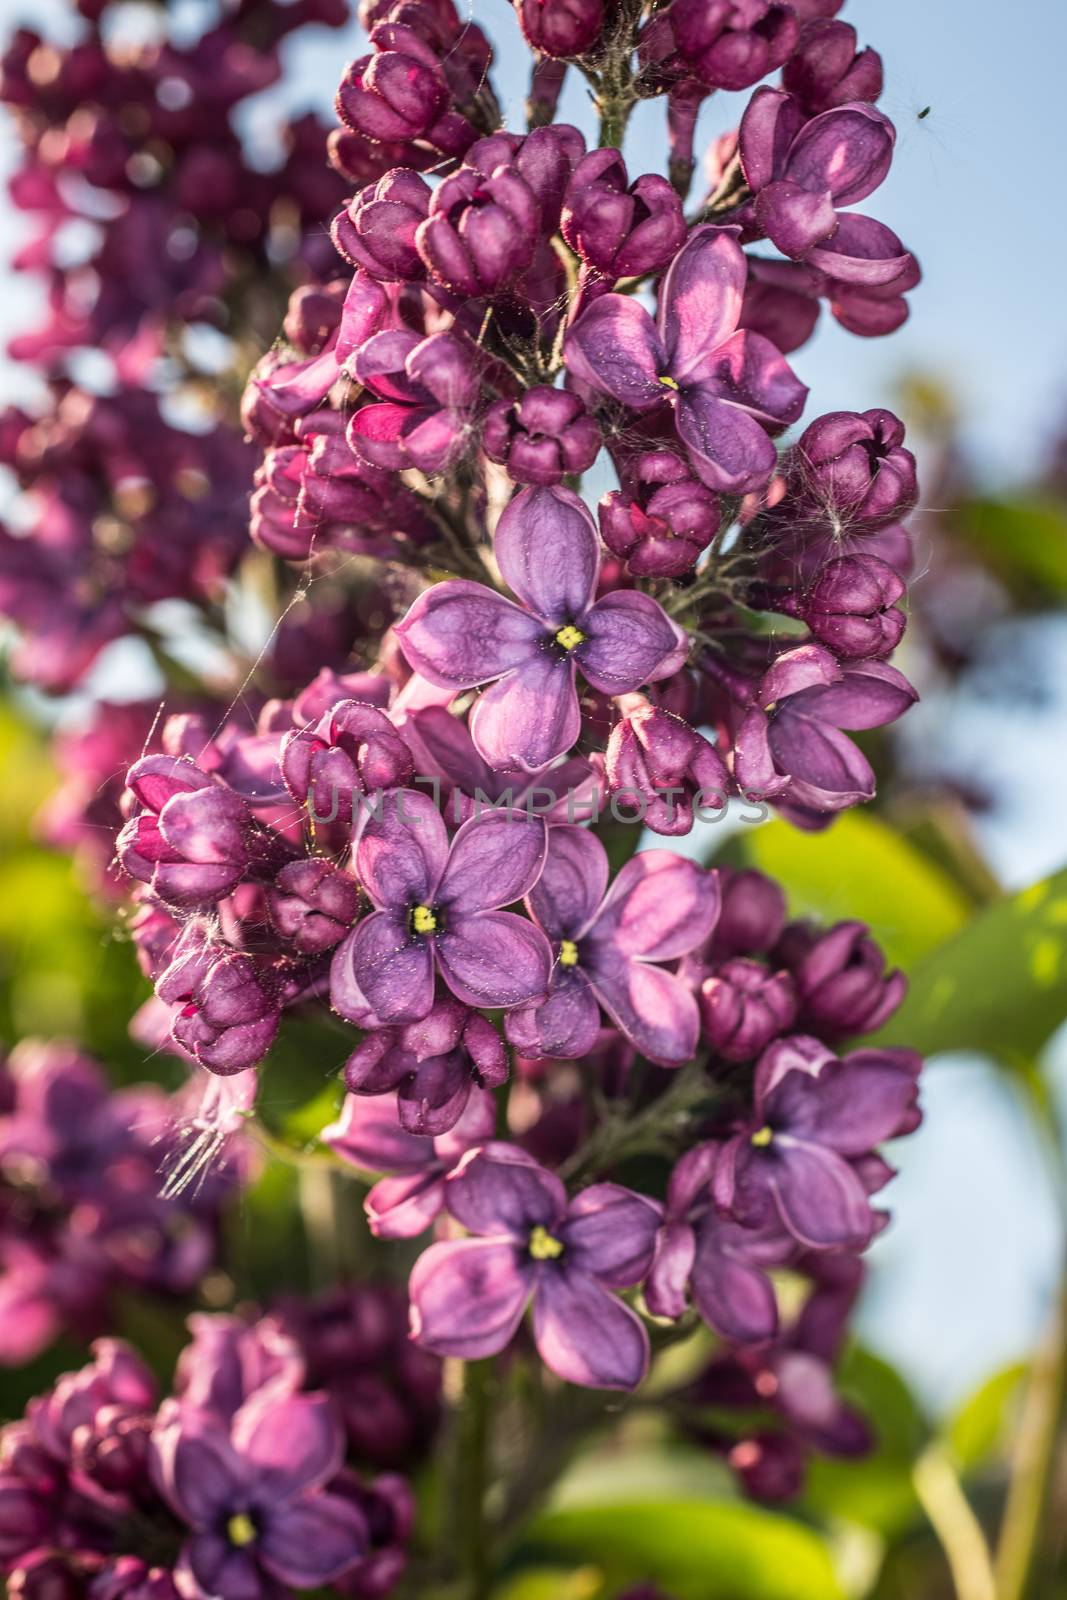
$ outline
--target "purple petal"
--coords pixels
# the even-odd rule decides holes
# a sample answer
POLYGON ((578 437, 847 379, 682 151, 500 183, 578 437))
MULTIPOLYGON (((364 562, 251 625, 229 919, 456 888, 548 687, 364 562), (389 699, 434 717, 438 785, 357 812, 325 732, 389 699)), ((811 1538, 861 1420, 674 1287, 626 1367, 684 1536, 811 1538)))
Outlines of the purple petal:
POLYGON ((356 1503, 337 1494, 319 1493, 282 1507, 272 1514, 257 1543, 257 1551, 262 1564, 275 1578, 300 1590, 318 1589, 329 1583, 367 1554, 371 1542, 366 1522, 356 1503))
POLYGON ((578 826, 565 824, 549 829, 546 855, 542 874, 527 898, 528 909, 551 940, 578 939, 587 931, 603 899, 608 884, 609 868, 606 851, 594 832, 578 826))
POLYGON ((761 487, 773 471, 777 457, 773 443, 758 421, 739 406, 720 399, 708 390, 695 388, 682 396, 676 409, 676 428, 689 453, 694 469, 705 484, 721 493, 739 494, 761 487))
POLYGON ((552 952, 542 932, 524 917, 505 911, 490 911, 453 918, 436 940, 436 953, 442 976, 458 999, 478 1008, 512 1007, 527 1004, 546 993, 552 968, 552 952))
POLYGON ((741 793, 751 797, 770 798, 788 789, 790 780, 777 771, 769 742, 770 724, 767 714, 758 707, 753 707, 743 718, 734 739, 734 774, 741 793))
POLYGON ((428 1058, 418 1064, 401 1085, 397 1098, 398 1115, 402 1126, 413 1133, 435 1136, 446 1132, 454 1126, 466 1105, 472 1085, 470 1064, 465 1052, 454 1050, 447 1054, 428 1058))
POLYGON ((472 1360, 496 1354, 509 1344, 522 1318, 532 1285, 532 1264, 521 1263, 515 1245, 498 1239, 470 1239, 433 1244, 418 1258, 409 1280, 412 1336, 420 1345, 438 1354, 472 1360))
POLYGON ((561 1226, 567 1204, 566 1190, 560 1179, 517 1146, 504 1142, 492 1142, 466 1155, 446 1182, 446 1204, 451 1214, 469 1231, 482 1236, 507 1237, 524 1245, 531 1230, 539 1224, 554 1232, 561 1226))
POLYGON ((332 1401, 325 1395, 295 1395, 279 1397, 271 1391, 259 1390, 244 1404, 233 1419, 232 1434, 234 1445, 256 1469, 257 1496, 280 1502, 308 1490, 320 1487, 340 1469, 344 1453, 343 1434, 332 1401))
POLYGON ((414 904, 431 904, 447 863, 449 845, 444 823, 430 795, 410 789, 395 789, 380 794, 374 803, 362 804, 356 830, 354 855, 356 875, 375 905, 381 908, 405 909, 414 904))
POLYGON ((789 1073, 772 1093, 768 1102, 775 1125, 804 1140, 826 1145, 845 1157, 860 1157, 896 1134, 916 1103, 917 1085, 911 1061, 903 1064, 889 1052, 863 1051, 854 1065, 832 1061, 814 1078, 802 1073, 789 1073))
POLYGON ((768 186, 756 198, 756 215, 762 232, 787 256, 802 259, 814 248, 831 237, 837 226, 837 216, 828 191, 812 191, 789 181, 779 181, 768 186))
POLYGON ((673 960, 698 947, 710 934, 720 911, 720 891, 717 875, 668 850, 652 849, 631 857, 618 874, 589 937, 599 945, 609 940, 621 955, 653 961, 673 960))
POLYGON ((799 1242, 811 1249, 864 1249, 874 1230, 874 1219, 863 1184, 846 1161, 830 1149, 777 1136, 772 1147, 776 1153, 770 1165, 770 1186, 784 1225, 799 1242))
POLYGON ((356 270, 343 302, 337 342, 333 353, 337 362, 343 365, 360 349, 377 330, 384 318, 388 305, 388 299, 383 286, 361 270, 356 270))
POLYGON ((677 1319, 683 1315, 687 1307, 686 1289, 694 1261, 696 1241, 692 1226, 683 1222, 669 1222, 661 1229, 656 1241, 654 1258, 644 1289, 644 1299, 649 1311, 655 1316, 677 1319))
POLYGON ((573 657, 559 659, 546 651, 533 657, 481 694, 470 716, 470 732, 480 754, 495 768, 520 768, 533 773, 568 751, 578 738, 581 724, 573 657))
POLYGON ((543 818, 523 814, 492 811, 469 820, 457 831, 437 893, 439 902, 455 916, 510 905, 528 893, 541 875, 547 850, 548 830, 543 818))
POLYGON ((221 1427, 214 1419, 202 1419, 193 1427, 181 1427, 165 1467, 165 1477, 168 1495, 179 1514, 194 1528, 209 1528, 240 1498, 246 1487, 248 1474, 221 1427))
POLYGON ((562 967, 557 964, 552 976, 549 996, 543 1003, 509 1012, 505 1022, 505 1030, 509 1041, 520 1054, 533 1058, 579 1059, 593 1048, 600 1025, 599 1007, 585 976, 579 969, 562 967))
POLYGON ((538 663, 546 630, 536 618, 512 602, 483 585, 465 580, 450 580, 434 585, 419 596, 394 630, 409 664, 432 684, 461 690, 489 682, 520 666, 538 663))
POLYGON ((213 1532, 202 1532, 187 1542, 179 1569, 187 1565, 186 1583, 191 1576, 196 1587, 194 1591, 208 1595, 225 1596, 227 1600, 267 1600, 266 1586, 257 1563, 249 1551, 236 1548, 223 1535, 213 1532))
POLYGON ((604 596, 585 615, 580 625, 588 638, 574 651, 582 672, 594 688, 609 696, 632 691, 645 683, 670 675, 683 665, 689 652, 689 639, 684 630, 670 620, 656 599, 634 590, 615 590, 604 596))
POLYGON ((631 297, 608 294, 586 309, 568 334, 563 352, 567 367, 574 377, 609 395, 633 410, 646 410, 668 397, 669 391, 660 381, 660 376, 669 372, 667 357, 651 315, 631 297))
POLYGON ((828 191, 839 208, 855 204, 868 196, 883 182, 890 168, 895 140, 895 131, 889 119, 872 105, 852 104, 821 113, 806 124, 793 140, 784 175, 793 182, 815 192, 828 191))
POLYGON ((818 795, 835 799, 837 809, 870 799, 875 789, 874 773, 861 751, 838 729, 812 717, 794 715, 791 706, 782 710, 771 722, 768 734, 769 745, 778 768, 801 782, 818 795))
POLYGON ((786 155, 799 128, 803 126, 804 118, 799 104, 793 96, 780 89, 765 86, 756 90, 748 102, 740 125, 740 156, 744 173, 752 192, 757 193, 773 181, 783 168, 786 155))
POLYGON ((798 694, 810 688, 826 686, 841 679, 841 668, 832 653, 824 647, 816 644, 806 644, 784 652, 778 656, 764 675, 760 683, 759 700, 761 705, 768 708, 778 701, 798 694))
POLYGON ((596 965, 589 963, 588 976, 594 992, 604 1008, 635 1047, 651 1060, 666 1066, 677 1066, 694 1056, 699 1034, 699 1013, 692 993, 677 977, 661 968, 622 958, 608 946, 596 951, 596 965))
POLYGON ((581 1272, 552 1267, 540 1274, 534 1304, 534 1339, 544 1363, 562 1379, 585 1387, 632 1390, 639 1385, 648 1371, 649 1349, 647 1332, 636 1314, 595 1280, 581 1272))
POLYGON ((685 246, 676 256, 662 284, 659 322, 661 336, 670 358, 669 371, 680 384, 690 380, 707 356, 736 332, 747 279, 746 261, 733 230, 706 226, 694 230, 685 246))
POLYGON ((704 390, 759 418, 766 427, 776 430, 799 419, 808 392, 775 346, 761 334, 743 329, 715 351, 701 370, 699 382, 694 380, 678 404, 704 390))
POLYGON ((418 1237, 434 1222, 444 1207, 444 1177, 438 1170, 424 1173, 399 1176, 382 1179, 367 1194, 364 1205, 371 1233, 377 1238, 392 1239, 405 1239, 418 1237))
POLYGON ((412 407, 384 401, 362 406, 350 419, 347 429, 347 438, 352 450, 372 466, 399 472, 408 466, 407 455, 401 441, 412 414, 412 407))
POLYGON ((364 1170, 390 1172, 412 1170, 419 1171, 435 1159, 431 1140, 409 1134, 398 1125, 395 1094, 390 1093, 378 1096, 347 1095, 338 1121, 322 1130, 319 1138, 343 1159, 364 1170))
POLYGON ((777 1304, 773 1286, 764 1272, 743 1256, 744 1230, 712 1218, 698 1230, 696 1254, 691 1277, 691 1287, 694 1303, 703 1320, 720 1336, 732 1342, 752 1343, 772 1339, 777 1331, 777 1304), (734 1250, 724 1245, 724 1235, 726 1240, 736 1235, 738 1243, 734 1250))
POLYGON ((899 718, 919 697, 902 673, 882 661, 869 661, 847 666, 839 680, 824 688, 814 689, 796 697, 789 708, 846 729, 863 730, 882 726, 899 718))
POLYGON ((429 942, 410 934, 405 914, 382 910, 367 917, 339 944, 331 962, 330 987, 331 1003, 340 1015, 360 1026, 377 1027, 393 1023, 416 1021, 427 1014, 434 1000, 433 952, 429 942))
MULTIPOLYGON (((869 287, 892 285, 897 278, 903 279, 897 289, 901 294, 918 280, 918 266, 893 231, 874 219, 856 213, 847 213, 839 217, 837 231, 825 244, 809 252, 809 264, 828 274, 838 282, 869 287)), ((872 308, 877 311, 877 302, 872 299, 872 308)))
POLYGON ((593 518, 579 497, 565 488, 525 488, 513 498, 499 519, 494 538, 495 553, 503 577, 518 599, 542 620, 555 626, 574 621, 586 611, 594 596, 600 564, 598 533, 593 518))
POLYGON ((628 1287, 639 1281, 648 1271, 662 1217, 661 1207, 646 1197, 614 1183, 597 1183, 581 1191, 572 1202, 563 1231, 566 1259, 569 1265, 600 1280, 611 1287, 628 1287))

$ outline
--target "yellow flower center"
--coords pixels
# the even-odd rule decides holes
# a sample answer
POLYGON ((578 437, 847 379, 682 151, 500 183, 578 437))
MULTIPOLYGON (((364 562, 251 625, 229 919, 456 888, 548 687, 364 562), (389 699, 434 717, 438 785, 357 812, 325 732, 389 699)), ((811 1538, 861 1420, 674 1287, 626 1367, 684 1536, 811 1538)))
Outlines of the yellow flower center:
POLYGON ((231 1544, 238 1547, 243 1547, 248 1545, 256 1539, 256 1529, 251 1517, 247 1513, 239 1512, 230 1517, 227 1523, 227 1535, 231 1544))
POLYGON ((411 924, 413 931, 417 934, 432 934, 438 930, 438 920, 432 908, 421 904, 415 906, 411 914, 411 924))
POLYGON ((670 375, 665 374, 663 375, 658 375, 658 380, 660 384, 674 391, 679 391, 679 385, 677 381, 673 379, 670 375))
POLYGON ((531 1232, 528 1245, 529 1254, 534 1260, 541 1261, 556 1260, 564 1253, 564 1246, 562 1242, 549 1234, 546 1228, 541 1225, 536 1225, 531 1232))
POLYGON ((765 1125, 752 1134, 750 1141, 752 1145, 757 1148, 765 1148, 771 1144, 774 1136, 773 1130, 769 1125, 765 1125))
POLYGON ((555 642, 569 652, 585 641, 586 636, 581 630, 572 624, 567 624, 559 629, 555 635, 555 642))
POLYGON ((572 967, 578 965, 579 955, 578 946, 574 941, 564 939, 560 943, 558 960, 563 967, 572 967))

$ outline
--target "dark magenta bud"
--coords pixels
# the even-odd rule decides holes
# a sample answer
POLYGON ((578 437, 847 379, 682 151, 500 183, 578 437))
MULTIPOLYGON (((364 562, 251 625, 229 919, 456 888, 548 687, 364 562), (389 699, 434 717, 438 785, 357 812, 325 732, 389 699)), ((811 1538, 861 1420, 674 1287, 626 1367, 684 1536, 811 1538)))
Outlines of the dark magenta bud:
POLYGON ((915 505, 918 495, 915 458, 903 445, 904 426, 894 414, 880 408, 861 413, 834 412, 815 419, 805 430, 797 444, 792 473, 799 495, 818 505, 827 516, 850 525, 882 526, 900 519, 915 505))
POLYGON ((721 911, 710 945, 712 958, 722 960, 732 957, 762 954, 771 950, 780 938, 786 919, 786 901, 781 888, 771 879, 754 869, 739 870, 723 868, 720 872, 721 886, 721 911))
POLYGON ((428 217, 416 230, 416 245, 423 261, 437 282, 459 294, 472 297, 495 293, 513 281, 532 264, 540 231, 540 212, 536 196, 515 166, 500 166, 489 177, 474 167, 464 166, 443 181, 433 193, 428 217))
POLYGON ((332 949, 347 932, 360 913, 361 895, 356 881, 325 857, 313 857, 285 864, 268 894, 271 921, 297 954, 315 956, 332 949))
POLYGON ((820 934, 812 924, 800 922, 787 927, 775 950, 775 958, 792 973, 799 1004, 797 1027, 810 1029, 832 1041, 877 1030, 893 1014, 905 996, 907 982, 900 970, 886 971, 885 956, 862 922, 845 921, 820 934))
POLYGON ((606 493, 598 507, 601 535, 607 548, 626 562, 628 571, 634 576, 677 577, 689 573, 718 530, 720 520, 719 503, 713 492, 693 476, 686 463, 671 450, 645 451, 627 471, 627 488, 606 493))
POLYGON ((605 11, 603 0, 514 0, 523 34, 530 47, 549 57, 564 59, 579 56, 591 50, 598 40, 604 25, 605 11))
POLYGON ((548 237, 558 229, 565 195, 573 174, 585 153, 585 138, 578 129, 567 123, 536 129, 524 137, 501 130, 473 144, 465 157, 465 165, 475 167, 488 178, 501 166, 513 166, 531 189, 540 207, 540 228, 543 236, 548 237))
POLYGON ((896 603, 905 592, 905 583, 891 566, 873 555, 842 556, 828 562, 806 594, 793 596, 780 608, 806 622, 817 639, 841 657, 864 658, 887 656, 893 651, 904 633, 907 619, 896 603))
POLYGON ((345 1081, 350 1093, 376 1095, 398 1090, 397 1105, 401 1126, 411 1133, 435 1137, 450 1131, 463 1113, 473 1087, 496 1088, 508 1079, 507 1053, 499 1033, 484 1017, 453 1000, 439 1000, 423 1020, 400 1027, 382 1028, 368 1035, 346 1063, 345 1081))
POLYGON ((605 770, 610 793, 642 810, 644 824, 660 835, 677 836, 691 831, 695 805, 714 811, 724 808, 729 787, 727 771, 716 749, 683 719, 645 700, 643 696, 631 695, 619 702, 625 714, 610 735, 605 757, 605 770))
POLYGON ((413 764, 410 750, 385 713, 375 706, 346 699, 327 709, 314 728, 297 730, 287 736, 282 747, 281 765, 284 782, 295 800, 308 806, 315 823, 351 825, 358 797, 383 789, 404 785, 412 775, 413 764))
POLYGON ((430 187, 419 174, 409 169, 399 168, 388 172, 374 184, 362 190, 334 220, 331 232, 336 249, 356 267, 362 267, 372 276, 383 281, 414 281, 425 276, 425 267, 415 248, 415 231, 428 214, 431 196, 430 187))
POLYGON ((749 87, 787 61, 796 44, 800 28, 792 5, 766 0, 674 0, 663 18, 671 30, 676 54, 690 74, 708 89, 740 90, 749 87))
POLYGON ((812 20, 803 27, 798 44, 783 69, 782 82, 785 89, 796 97, 807 116, 812 117, 827 109, 856 101, 876 102, 883 90, 883 67, 880 55, 869 47, 859 51, 856 30, 849 24, 834 20, 812 20))
POLYGON ((686 241, 687 227, 680 198, 666 178, 646 173, 630 184, 623 158, 617 150, 608 148, 590 152, 578 163, 566 195, 561 222, 563 237, 583 262, 608 279, 641 275, 663 269, 686 241))
POLYGON ((350 64, 337 91, 336 106, 339 117, 349 128, 375 142, 405 141, 424 138, 448 155, 460 155, 472 141, 474 129, 461 117, 450 111, 451 91, 434 50, 411 27, 386 22, 375 27, 369 36, 373 51, 350 64))
POLYGON ((738 957, 724 963, 701 984, 700 1006, 705 1036, 715 1053, 728 1062, 753 1061, 777 1036, 791 1028, 797 1015, 797 1003, 792 981, 787 973, 770 971, 758 961, 738 957))
POLYGON ((250 862, 249 837, 253 819, 245 800, 198 769, 191 761, 158 755, 144 758, 129 770, 127 787, 144 809, 124 824, 116 844, 119 861, 132 877, 151 886, 160 897, 172 904, 193 906, 213 903, 233 891, 250 862))
POLYGON ((488 459, 506 466, 510 477, 518 483, 545 486, 558 485, 567 474, 580 474, 592 466, 600 449, 600 431, 579 397, 571 392, 537 385, 516 402, 501 399, 492 405, 484 423, 483 444, 488 459))

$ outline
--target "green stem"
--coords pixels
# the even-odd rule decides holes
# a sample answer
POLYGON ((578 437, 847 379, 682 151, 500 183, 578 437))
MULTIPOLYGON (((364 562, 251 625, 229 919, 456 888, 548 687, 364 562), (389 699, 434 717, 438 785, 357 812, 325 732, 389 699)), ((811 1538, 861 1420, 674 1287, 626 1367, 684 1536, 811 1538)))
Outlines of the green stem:
POLYGON ((604 1172, 630 1156, 672 1150, 693 1109, 711 1097, 712 1093, 703 1061, 697 1060, 678 1070, 665 1092, 644 1109, 635 1113, 625 1108, 607 1111, 600 1126, 560 1170, 560 1175, 568 1182, 604 1172))
POLYGON ((998 1600, 989 1547, 981 1526, 965 1495, 951 1462, 942 1447, 933 1443, 918 1459, 913 1470, 913 1480, 918 1497, 943 1549, 952 1577, 957 1600, 998 1600))
MULTIPOLYGON (((1011 1477, 995 1555, 996 1600, 1024 1600, 1032 1591, 1058 1448, 1067 1417, 1067 1256, 1065 1252, 1056 1304, 1046 1334, 1034 1356, 1017 1431, 1011 1477)), ((1026 1101, 1044 1149, 1064 1231, 1067 1238, 1067 1159, 1064 1147, 1064 1133, 1046 1085, 1034 1063, 1015 1062, 1016 1073, 1026 1090, 1026 1101)))
POLYGON ((466 1582, 465 1600, 486 1600, 491 1587, 491 1563, 485 1511, 485 1500, 488 1481, 489 1403, 491 1364, 485 1360, 462 1362, 462 1393, 456 1410, 455 1493, 457 1521, 452 1531, 458 1542, 463 1576, 466 1582))

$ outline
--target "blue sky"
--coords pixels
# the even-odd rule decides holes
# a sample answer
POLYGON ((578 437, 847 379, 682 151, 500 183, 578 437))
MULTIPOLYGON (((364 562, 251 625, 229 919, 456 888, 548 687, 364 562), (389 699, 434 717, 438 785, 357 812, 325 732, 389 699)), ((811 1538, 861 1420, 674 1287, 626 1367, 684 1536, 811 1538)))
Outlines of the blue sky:
MULTIPOLYGON (((1000 0, 850 0, 844 15, 885 57, 888 88, 881 104, 898 126, 898 156, 888 183, 862 208, 891 225, 918 254, 925 272, 907 326, 889 340, 858 341, 829 322, 793 362, 812 390, 809 412, 893 403, 900 377, 910 372, 932 373, 951 384, 963 413, 965 435, 979 470, 995 482, 1029 475, 1067 420, 1067 324, 1061 311, 1067 217, 1053 172, 1061 141, 1062 63, 1067 57, 1067 7, 1059 0, 1032 0, 1013 11, 1000 0)), ((898 1151, 902 1175, 889 1194, 896 1223, 876 1249, 878 1270, 862 1316, 866 1337, 907 1369, 934 1404, 946 1405, 990 1370, 1024 1352, 1041 1321, 1054 1278, 1059 1243, 1033 1143, 1005 1086, 978 1062, 939 1062, 926 1078, 926 1127, 898 1151)), ((288 83, 247 108, 249 132, 266 138, 280 108, 329 107, 343 61, 359 49, 355 25, 345 38, 321 29, 287 44, 288 83)), ((999 866, 1012 882, 1048 868, 1048 806, 1033 791, 991 838, 999 866)), ((520 127, 525 68, 508 0, 473 0, 473 14, 499 47, 496 80, 511 126, 520 127)), ((641 107, 625 149, 633 170, 659 167, 665 151, 662 104, 641 107)), ((32 317, 40 294, 7 273, 0 296, 0 344, 32 317)), ((60 0, 0 0, 0 29, 47 15, 61 31, 70 26, 70 8, 60 0)), ((742 100, 733 95, 709 106, 701 130, 708 136, 735 121, 742 100)), ((980 761, 988 735, 959 718, 950 732, 980 761)), ((25 230, 0 196, 0 236, 6 256, 25 230)), ((580 83, 569 85, 563 116, 590 126, 580 83)), ((2 397, 27 393, 26 378, 0 359, 2 397)), ((1015 727, 1033 753, 1049 742, 1048 716, 1032 728, 1015 727)), ((1056 646, 1067 669, 1067 645, 1056 646)))

